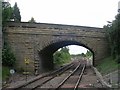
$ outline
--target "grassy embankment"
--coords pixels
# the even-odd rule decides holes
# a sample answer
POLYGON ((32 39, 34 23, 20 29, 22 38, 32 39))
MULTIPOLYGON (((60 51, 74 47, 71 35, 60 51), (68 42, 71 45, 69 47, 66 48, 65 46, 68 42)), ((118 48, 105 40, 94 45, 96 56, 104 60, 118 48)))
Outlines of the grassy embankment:
POLYGON ((120 68, 120 64, 119 64, 111 57, 109 57, 104 59, 103 58, 102 63, 99 64, 96 68, 97 68, 99 72, 101 72, 102 75, 104 75, 114 71, 118 69, 119 66, 120 68))
POLYGON ((8 67, 4 67, 3 65, 2 69, 2 73, 1 76, 2 74, 2 79, 3 81, 7 79, 10 75, 10 69, 8 67))

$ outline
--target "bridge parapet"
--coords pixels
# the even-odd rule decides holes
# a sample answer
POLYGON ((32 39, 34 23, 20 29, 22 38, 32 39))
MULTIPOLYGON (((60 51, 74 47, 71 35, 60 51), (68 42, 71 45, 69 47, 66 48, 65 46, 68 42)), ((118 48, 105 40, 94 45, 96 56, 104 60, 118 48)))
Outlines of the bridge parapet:
POLYGON ((29 23, 25 22, 19 23, 12 22, 8 22, 6 29, 7 28, 8 28, 6 32, 18 33, 21 34, 19 33, 24 34, 24 33, 27 34, 34 34, 38 35, 36 34, 46 35, 61 36, 66 36, 70 37, 68 36, 72 37, 70 36, 75 37, 86 37, 101 38, 105 38, 105 30, 103 30, 103 28, 86 27, 82 26, 78 26, 64 25, 51 24, 39 23, 29 23))
POLYGON ((7 25, 7 27, 14 27, 27 28, 33 28, 46 29, 53 30, 51 29, 57 30, 55 29, 60 30, 77 30, 84 31, 88 31, 91 32, 89 31, 94 32, 104 32, 102 33, 106 32, 102 29, 104 28, 92 27, 84 26, 70 25, 56 24, 42 23, 36 23, 22 22, 18 23, 20 22, 8 22, 7 25))

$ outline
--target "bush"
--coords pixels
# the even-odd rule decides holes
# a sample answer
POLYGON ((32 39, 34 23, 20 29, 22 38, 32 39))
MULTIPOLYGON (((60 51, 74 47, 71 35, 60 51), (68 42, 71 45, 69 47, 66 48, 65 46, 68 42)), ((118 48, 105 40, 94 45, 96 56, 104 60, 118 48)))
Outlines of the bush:
POLYGON ((56 51, 53 56, 54 58, 54 64, 59 65, 61 65, 65 63, 68 63, 71 59, 69 52, 69 49, 67 47, 63 47, 60 51, 56 51))
POLYGON ((117 16, 116 14, 115 20, 111 22, 105 26, 104 27, 105 31, 106 29, 106 35, 109 42, 110 52, 111 50, 111 56, 115 57, 113 58, 116 59, 117 62, 120 62, 120 58, 119 60, 120 57, 117 56, 120 56, 120 14, 118 14, 117 16))
POLYGON ((14 55, 11 51, 10 47, 6 44, 5 44, 3 49, 2 50, 2 63, 4 66, 13 67, 15 64, 16 59, 14 55))

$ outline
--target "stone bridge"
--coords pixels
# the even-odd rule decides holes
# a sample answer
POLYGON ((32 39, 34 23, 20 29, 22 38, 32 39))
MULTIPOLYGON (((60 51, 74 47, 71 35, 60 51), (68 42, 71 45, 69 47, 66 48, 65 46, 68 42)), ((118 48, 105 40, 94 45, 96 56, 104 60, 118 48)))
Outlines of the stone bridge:
POLYGON ((23 69, 25 68, 25 62, 24 64, 25 57, 27 60, 28 58, 30 62, 28 66, 28 69, 33 72, 34 71, 39 70, 39 72, 41 72, 48 69, 53 68, 53 55, 58 49, 68 45, 76 45, 83 46, 88 49, 93 53, 93 65, 96 66, 103 58, 107 57, 108 53, 108 43, 105 36, 105 32, 102 28, 90 27, 82 26, 64 25, 56 24, 38 23, 33 23, 23 22, 19 23, 13 22, 8 22, 5 32, 5 38, 9 43, 16 57, 17 61, 17 67, 23 69))

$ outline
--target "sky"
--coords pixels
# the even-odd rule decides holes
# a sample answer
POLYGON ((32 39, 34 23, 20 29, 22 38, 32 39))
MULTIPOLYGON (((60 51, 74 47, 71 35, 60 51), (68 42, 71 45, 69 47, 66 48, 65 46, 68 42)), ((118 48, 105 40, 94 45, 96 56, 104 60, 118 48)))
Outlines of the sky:
POLYGON ((81 46, 74 45, 70 45, 69 48, 69 53, 72 54, 78 54, 85 53, 85 55, 88 49, 85 48, 81 46))
MULTIPOLYGON (((98 27, 102 27, 107 24, 107 21, 111 21, 114 20, 115 15, 117 15, 118 11, 118 1, 120 1, 120 0, 6 0, 9 1, 11 4, 12 7, 16 1, 18 6, 19 7, 21 16, 23 21, 25 22, 30 20, 32 16, 37 21, 35 22, 44 23, 50 23, 59 24, 76 25, 83 26, 98 27)), ((86 52, 86 50, 84 50, 79 47, 79 48, 77 47, 77 50, 74 50, 76 47, 74 46, 69 48, 72 50, 70 51, 76 53, 81 51, 86 52)))

